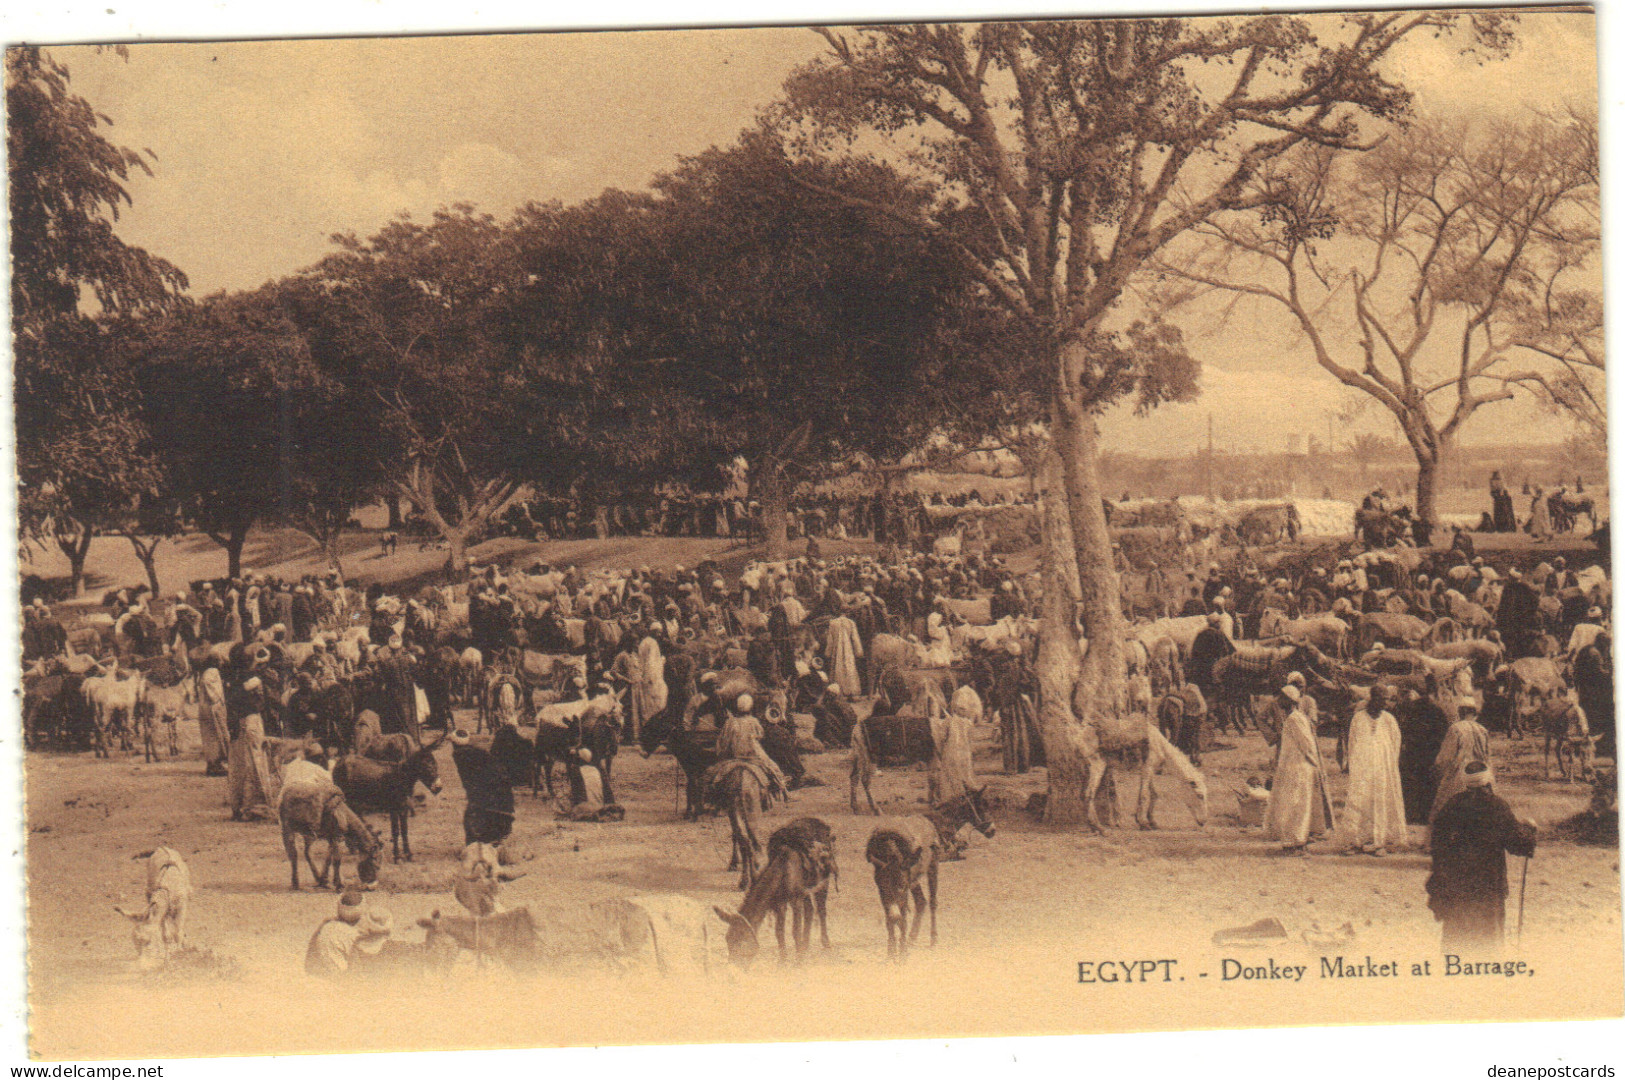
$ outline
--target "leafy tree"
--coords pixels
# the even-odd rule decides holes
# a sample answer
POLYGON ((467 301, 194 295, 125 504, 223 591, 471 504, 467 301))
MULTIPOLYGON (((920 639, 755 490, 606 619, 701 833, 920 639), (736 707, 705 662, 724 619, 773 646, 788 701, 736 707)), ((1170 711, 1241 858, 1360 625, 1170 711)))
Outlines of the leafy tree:
POLYGON ((1091 646, 1080 661, 1066 603, 1047 603, 1039 662, 1050 781, 1047 815, 1056 822, 1081 820, 1085 765, 1097 742, 1097 725, 1124 710, 1121 603, 1100 496, 1095 415, 1109 403, 1131 396, 1146 408, 1188 389, 1187 360, 1152 365, 1126 332, 1122 302, 1133 281, 1166 244, 1218 213, 1250 205, 1253 180, 1270 161, 1305 143, 1350 149, 1362 146, 1361 122, 1402 116, 1410 95, 1379 70, 1397 42, 1465 21, 1495 44, 1505 23, 1498 15, 1423 11, 1304 17, 1103 20, 967 25, 941 24, 821 30, 831 51, 790 78, 779 126, 798 153, 819 156, 880 146, 932 192, 930 202, 895 206, 831 185, 819 187, 833 199, 866 207, 877 221, 939 238, 992 297, 1026 326, 1040 368, 1072 542, 1069 550, 1050 542, 1049 600, 1077 576, 1079 611, 1091 646))
POLYGON ((837 169, 821 163, 792 164, 774 141, 752 133, 733 149, 708 151, 655 181, 658 242, 646 249, 646 289, 661 300, 642 345, 651 355, 672 357, 671 375, 703 404, 693 412, 693 455, 717 480, 736 455, 747 459, 752 492, 762 503, 769 553, 784 553, 787 497, 795 481, 816 478, 827 465, 856 455, 892 461, 914 447, 945 412, 943 402, 953 393, 973 393, 962 365, 956 386, 937 376, 971 345, 955 335, 974 322, 964 274, 929 238, 908 230, 876 229, 867 211, 821 197, 812 188, 837 184, 889 205, 919 207, 928 195, 887 168, 837 169))
POLYGON ((461 205, 437 212, 428 225, 399 218, 365 241, 349 234, 335 237, 339 250, 299 276, 299 319, 318 367, 348 393, 347 411, 366 425, 349 434, 357 451, 369 454, 398 494, 411 502, 449 547, 447 569, 459 574, 467 567, 467 548, 518 493, 535 445, 541 440, 541 415, 531 409, 534 359, 523 352, 503 348, 494 328, 515 285, 508 233, 490 216, 461 205))
POLYGON ((243 549, 251 527, 261 522, 289 525, 314 539, 331 563, 337 559, 336 538, 349 521, 352 509, 379 480, 375 458, 356 451, 352 441, 367 430, 346 411, 343 393, 312 360, 304 332, 294 318, 293 284, 273 283, 253 292, 213 295, 168 319, 147 336, 136 368, 143 416, 188 520, 227 550, 229 577, 241 576, 243 549))
POLYGON ((69 71, 36 46, 8 48, 5 65, 12 274, 10 295, 15 374, 20 522, 25 540, 56 542, 70 561, 75 596, 83 590, 85 558, 94 535, 108 523, 104 516, 155 490, 157 463, 143 455, 144 430, 130 409, 130 387, 106 338, 119 321, 174 307, 186 285, 185 275, 171 264, 119 239, 113 229, 121 207, 131 202, 125 184, 134 168, 150 173, 149 155, 113 145, 98 129, 112 123, 69 89, 69 71))

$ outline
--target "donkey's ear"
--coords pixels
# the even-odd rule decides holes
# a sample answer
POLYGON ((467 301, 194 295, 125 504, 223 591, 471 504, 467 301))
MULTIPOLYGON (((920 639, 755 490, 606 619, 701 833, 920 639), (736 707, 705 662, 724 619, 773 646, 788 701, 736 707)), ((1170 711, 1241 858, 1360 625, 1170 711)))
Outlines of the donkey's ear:
POLYGON ((146 920, 147 914, 145 911, 139 912, 132 912, 125 910, 122 905, 115 905, 114 910, 119 914, 135 922, 141 922, 146 920))
POLYGON ((713 905, 713 909, 714 913, 731 927, 743 924, 748 926, 748 921, 744 919, 741 915, 719 905, 713 905))

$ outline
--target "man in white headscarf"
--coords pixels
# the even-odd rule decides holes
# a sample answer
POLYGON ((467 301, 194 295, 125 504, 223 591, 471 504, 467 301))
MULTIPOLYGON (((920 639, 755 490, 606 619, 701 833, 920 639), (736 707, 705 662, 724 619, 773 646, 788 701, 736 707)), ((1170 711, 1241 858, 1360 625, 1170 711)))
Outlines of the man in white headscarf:
POLYGON ((223 682, 217 667, 208 667, 198 677, 196 690, 197 698, 197 710, 206 776, 227 776, 226 765, 230 743, 226 719, 226 702, 223 682))
POLYGON ((1397 722, 1388 708, 1388 690, 1381 684, 1371 687, 1369 700, 1354 712, 1350 725, 1349 748, 1349 787, 1344 806, 1341 837, 1349 848, 1379 856, 1407 845, 1407 829, 1398 763, 1401 735, 1397 722))
POLYGON ((1490 765, 1489 733, 1478 721, 1478 706, 1472 698, 1464 697, 1458 704, 1458 719, 1447 730, 1435 763, 1438 779, 1438 785, 1429 820, 1435 821, 1443 807, 1466 787, 1466 775, 1469 767, 1476 764, 1490 765))
POLYGON ((1281 729, 1277 760, 1265 822, 1265 837, 1282 842, 1287 853, 1305 854, 1310 840, 1331 828, 1328 804, 1322 784, 1323 771, 1316 736, 1300 704, 1302 695, 1298 688, 1289 684, 1280 689, 1278 700, 1286 716, 1281 729))

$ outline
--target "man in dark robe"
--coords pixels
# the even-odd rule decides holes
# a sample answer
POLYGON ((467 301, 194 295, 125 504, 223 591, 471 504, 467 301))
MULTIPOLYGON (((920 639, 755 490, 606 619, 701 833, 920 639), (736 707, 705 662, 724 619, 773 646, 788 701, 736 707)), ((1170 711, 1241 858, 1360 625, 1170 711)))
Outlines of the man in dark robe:
POLYGON ((1611 635, 1604 632, 1576 654, 1574 662, 1574 683, 1580 706, 1585 714, 1591 734, 1597 738, 1597 754, 1614 759, 1616 755, 1616 731, 1611 649, 1611 635))
POLYGON ((513 827, 515 806, 509 774, 491 753, 472 745, 466 732, 459 730, 450 736, 453 743, 452 757, 467 798, 464 816, 465 844, 479 843, 500 844, 508 837, 513 827))
POLYGON ((781 686, 794 670, 794 647, 787 610, 782 600, 771 609, 768 621, 768 632, 774 648, 775 664, 771 679, 764 679, 764 685, 781 686))
POLYGON ((1436 794, 1438 779, 1433 766, 1452 720, 1432 697, 1418 695, 1413 691, 1407 691, 1406 699, 1396 711, 1401 730, 1401 743, 1398 762, 1407 823, 1427 824, 1436 794))
POLYGON ((1435 820, 1431 836, 1432 870, 1426 884, 1430 908, 1442 926, 1442 947, 1448 954, 1494 954, 1503 943, 1507 883, 1506 852, 1528 858, 1534 854, 1536 826, 1515 816, 1509 805, 1492 791, 1493 775, 1488 766, 1476 761, 1466 767, 1466 788, 1448 801, 1435 820))
POLYGON ((1503 589, 1501 600, 1496 613, 1497 628, 1507 649, 1506 659, 1510 661, 1538 655, 1537 640, 1541 632, 1539 597, 1515 568, 1509 572, 1509 579, 1503 589))
POLYGON ((391 637, 387 654, 375 664, 380 690, 379 701, 380 729, 384 734, 405 733, 421 744, 421 735, 411 661, 405 653, 400 637, 391 637))
POLYGON ((1222 631, 1222 618, 1218 612, 1207 615, 1207 625, 1195 636, 1185 668, 1186 679, 1201 688, 1205 699, 1210 701, 1214 698, 1213 667, 1217 661, 1236 652, 1236 647, 1222 631))
POLYGON ((501 769, 510 785, 514 787, 531 784, 537 760, 534 744, 523 738, 516 724, 505 724, 499 726, 492 739, 490 755, 501 769))
POLYGON ((764 687, 774 685, 778 682, 778 651, 771 637, 764 631, 756 634, 749 643, 747 651, 746 667, 764 687))

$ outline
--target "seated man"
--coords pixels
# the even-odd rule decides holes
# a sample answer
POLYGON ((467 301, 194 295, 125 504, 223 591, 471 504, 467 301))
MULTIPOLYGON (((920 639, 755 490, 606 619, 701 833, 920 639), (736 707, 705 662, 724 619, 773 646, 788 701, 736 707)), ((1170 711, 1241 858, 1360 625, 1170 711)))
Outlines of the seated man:
POLYGON ((783 773, 762 747, 761 741, 765 733, 762 724, 751 712, 755 701, 749 693, 740 693, 730 707, 717 742, 718 763, 707 772, 707 787, 726 772, 734 762, 743 761, 758 766, 768 781, 769 795, 787 796, 788 786, 783 773))
POLYGON ((391 934, 392 921, 388 910, 373 909, 366 903, 359 889, 352 887, 344 892, 338 904, 336 917, 325 921, 320 925, 308 943, 305 964, 307 974, 321 978, 336 979, 346 975, 359 958, 378 954, 391 934))

